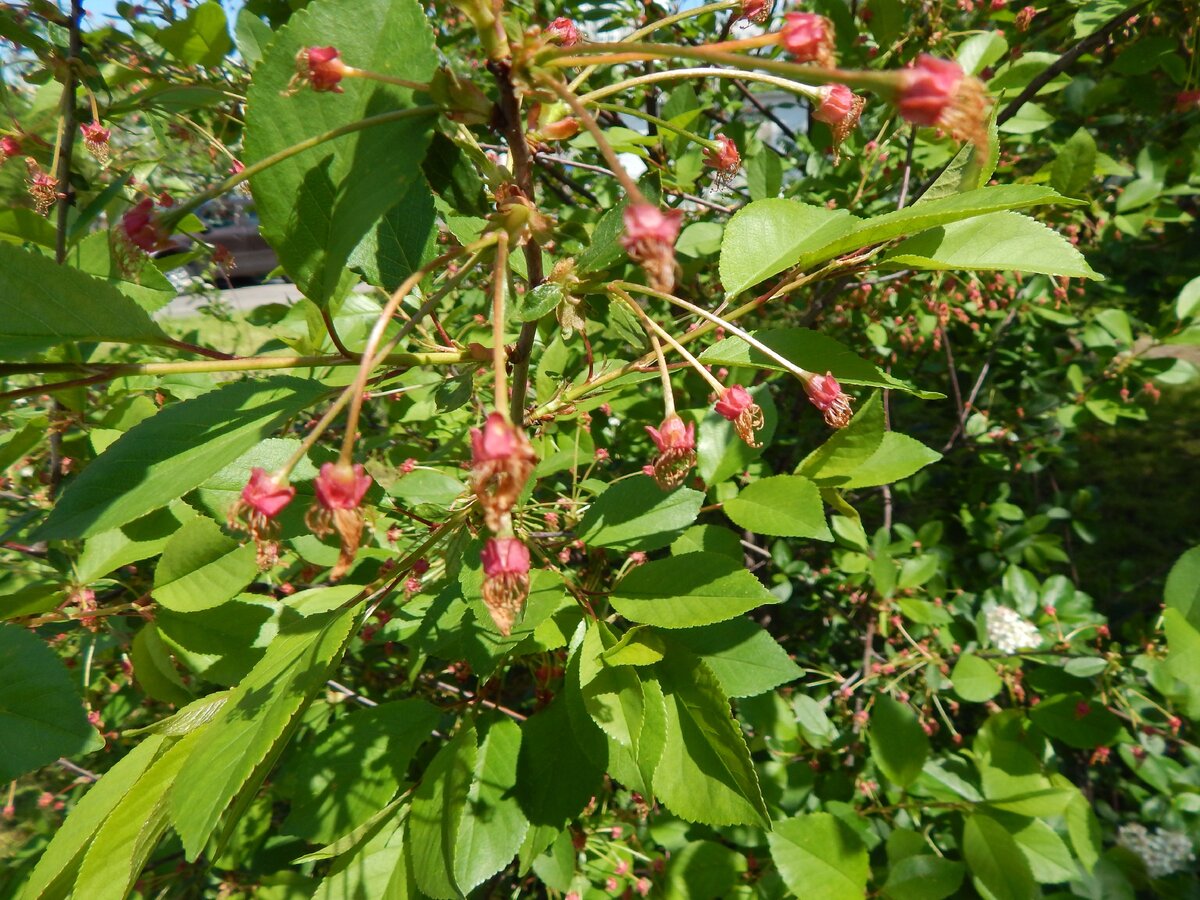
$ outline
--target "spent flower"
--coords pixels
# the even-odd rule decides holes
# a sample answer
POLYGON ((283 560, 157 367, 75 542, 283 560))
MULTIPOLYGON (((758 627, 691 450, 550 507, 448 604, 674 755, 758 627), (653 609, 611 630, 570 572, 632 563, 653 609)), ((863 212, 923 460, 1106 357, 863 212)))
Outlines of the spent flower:
POLYGON ((338 580, 348 571, 359 549, 364 523, 364 514, 360 503, 372 482, 361 464, 325 463, 314 482, 316 501, 306 514, 306 522, 313 533, 322 538, 333 532, 338 534, 341 545, 338 561, 330 573, 330 580, 338 580))
POLYGON ((984 85, 979 79, 966 75, 958 63, 922 54, 913 66, 903 72, 897 107, 903 118, 915 124, 942 128, 957 139, 968 141, 980 148, 985 147, 988 139, 986 123, 991 102, 984 85))
POLYGON ((705 164, 714 169, 716 173, 715 180, 719 186, 727 186, 741 168, 741 157, 735 142, 730 138, 724 135, 718 135, 715 139, 717 146, 705 148, 703 155, 705 164))
POLYGON ((557 43, 564 48, 568 48, 577 45, 581 39, 577 27, 571 19, 561 16, 556 18, 547 26, 545 33, 550 40, 557 43))
POLYGON ((487 540, 481 551, 481 560, 484 572, 483 599, 494 622, 503 635, 508 636, 521 612, 529 590, 530 553, 527 547, 516 537, 492 537, 487 540))
POLYGON ((278 544, 279 524, 276 518, 295 496, 295 488, 276 475, 269 474, 261 468, 255 466, 238 499, 228 510, 227 522, 230 529, 246 531, 255 542, 257 559, 260 570, 265 571, 273 567, 278 559, 278 544))
POLYGON ((716 402, 714 408, 717 413, 732 423, 740 438, 748 445, 755 448, 763 446, 756 439, 755 432, 765 424, 762 409, 757 405, 749 392, 742 385, 734 385, 725 389, 716 402))
POLYGON ((3 165, 7 160, 20 154, 22 150, 22 145, 18 139, 10 135, 6 135, 0 138, 0 165, 3 165))
POLYGON ((663 210, 656 206, 645 202, 635 202, 626 207, 623 215, 624 233, 621 238, 621 244, 631 258, 643 267, 653 288, 669 293, 674 287, 676 266, 674 246, 679 234, 682 222, 683 211, 672 209, 663 210))
POLYGON ((823 67, 831 67, 835 64, 834 47, 834 29, 830 20, 817 14, 804 12, 787 12, 785 16, 785 22, 779 33, 779 42, 790 55, 799 63, 815 63, 823 67))
POLYGON ((103 166, 107 166, 110 159, 110 143, 111 131, 96 121, 80 125, 80 127, 86 150, 103 166))
POLYGON ((854 400, 843 391, 830 371, 823 375, 812 375, 804 384, 804 388, 812 404, 821 411, 826 423, 832 428, 845 428, 849 423, 852 416, 851 404, 854 400))
POLYGON ((650 426, 645 427, 657 447, 658 455, 651 467, 653 476, 662 490, 671 490, 681 485, 696 462, 695 441, 695 429, 693 423, 685 423, 676 413, 669 413, 657 429, 650 426))
POLYGON ((294 94, 306 85, 316 92, 344 93, 340 83, 346 75, 347 69, 335 47, 305 47, 298 52, 295 63, 296 71, 284 94, 294 94))
POLYGON ((537 461, 533 448, 523 430, 516 427, 500 413, 494 412, 487 417, 482 429, 471 429, 472 460, 471 479, 473 490, 484 512, 486 524, 491 531, 499 531, 503 529, 514 505, 527 483, 537 461))
POLYGON ((844 85, 836 84, 822 88, 820 103, 812 114, 813 118, 830 126, 833 136, 833 149, 835 163, 840 157, 840 147, 857 125, 865 104, 865 98, 855 94, 844 85))

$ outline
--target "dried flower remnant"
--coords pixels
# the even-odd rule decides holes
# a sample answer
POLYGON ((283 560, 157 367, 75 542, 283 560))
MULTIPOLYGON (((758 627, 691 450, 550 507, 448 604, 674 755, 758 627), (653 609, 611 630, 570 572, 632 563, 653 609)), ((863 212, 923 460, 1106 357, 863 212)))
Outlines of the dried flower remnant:
POLYGON ((843 391, 830 371, 823 375, 814 375, 803 385, 812 405, 822 412, 825 422, 832 428, 845 428, 849 423, 852 416, 851 404, 854 400, 843 391))
POLYGON ((757 448, 763 446, 756 438, 756 431, 764 426, 763 413, 749 392, 742 385, 733 385, 725 390, 717 400, 714 407, 717 413, 732 423, 740 438, 751 447, 757 448))
POLYGON ((967 141, 980 148, 986 147, 988 138, 986 124, 991 102, 984 85, 976 78, 966 75, 957 63, 922 54, 913 67, 904 71, 897 106, 903 118, 916 124, 942 128, 957 139, 967 141))
POLYGON ((477 499, 484 511, 485 521, 491 531, 500 531, 507 527, 507 519, 533 471, 537 458, 523 430, 517 428, 500 413, 494 412, 488 416, 482 429, 471 429, 472 457, 471 483, 477 499))
POLYGON ((107 166, 110 160, 110 144, 111 130, 102 126, 97 120, 80 126, 86 150, 103 166, 107 166))
POLYGON ((58 191, 58 181, 51 175, 43 171, 34 158, 26 157, 26 163, 28 174, 28 192, 33 199, 36 212, 40 215, 46 216, 55 203, 65 195, 58 191))
POLYGON ((670 209, 664 211, 650 203, 634 202, 626 208, 623 215, 624 233, 621 238, 622 245, 630 257, 644 268, 652 288, 669 293, 674 287, 676 266, 674 246, 679 234, 682 222, 682 211, 670 209))
POLYGON ((19 140, 9 135, 0 137, 0 165, 3 165, 7 160, 20 154, 22 150, 22 146, 19 140))
POLYGON ((322 538, 333 532, 339 534, 341 549, 338 561, 330 573, 330 580, 338 580, 348 571, 360 546, 364 517, 361 502, 372 481, 361 464, 324 463, 314 484, 316 501, 306 514, 306 523, 313 533, 322 538))
POLYGON ((799 12, 790 12, 785 14, 785 22, 779 33, 779 43, 800 63, 815 63, 823 67, 831 67, 835 65, 834 47, 834 29, 829 19, 813 13, 799 12))
POLYGON ((741 167, 741 157, 735 142, 730 138, 724 135, 718 135, 715 140, 718 146, 714 148, 704 148, 704 163, 716 171, 715 183, 722 187, 728 186, 741 167))
POLYGON ((658 455, 651 467, 653 476, 662 490, 671 490, 680 486, 696 462, 694 424, 684 422, 676 413, 670 413, 657 429, 650 426, 645 427, 657 447, 658 455))
POLYGON ((547 27, 545 33, 549 39, 557 43, 565 49, 579 44, 581 40, 577 27, 572 20, 566 17, 557 17, 547 27))
POLYGON ((249 479, 238 499, 228 510, 227 521, 230 529, 246 531, 255 542, 259 569, 265 571, 273 567, 278 560, 278 544, 279 524, 276 518, 295 496, 295 489, 277 476, 271 475, 261 468, 253 467, 249 479))
POLYGON ((835 164, 840 158, 840 147, 857 125, 865 104, 865 98, 855 94, 848 87, 838 84, 822 88, 822 100, 812 114, 813 118, 830 126, 833 136, 833 150, 835 164))
POLYGON ((986 629, 989 640, 997 649, 1006 654, 1013 654, 1021 650, 1036 649, 1042 642, 1041 634, 1036 627, 1010 608, 996 605, 986 614, 986 629))
POLYGON ((529 591, 530 554, 528 549, 519 539, 512 537, 493 537, 488 539, 481 551, 481 559, 484 572, 483 599, 494 622, 503 635, 508 636, 520 614, 529 591))
POLYGON ((340 83, 346 75, 347 69, 335 47, 306 47, 301 49, 296 56, 296 71, 284 93, 288 95, 296 93, 303 87, 308 86, 315 92, 344 93, 340 83))

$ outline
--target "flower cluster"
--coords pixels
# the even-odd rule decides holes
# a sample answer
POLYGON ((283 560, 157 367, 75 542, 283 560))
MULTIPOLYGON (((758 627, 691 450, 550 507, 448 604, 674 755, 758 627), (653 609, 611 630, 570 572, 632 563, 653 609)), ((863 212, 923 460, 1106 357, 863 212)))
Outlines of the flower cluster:
POLYGON ((986 613, 986 627, 988 638, 995 648, 1006 654, 1012 654, 1024 649, 1035 649, 1042 643, 1041 635, 1037 628, 1015 611, 1007 607, 995 606, 986 613))
POLYGON ((1116 843, 1141 857, 1150 878, 1162 878, 1174 873, 1190 869, 1195 856, 1191 839, 1184 833, 1157 829, 1152 833, 1139 822, 1120 826, 1116 843))

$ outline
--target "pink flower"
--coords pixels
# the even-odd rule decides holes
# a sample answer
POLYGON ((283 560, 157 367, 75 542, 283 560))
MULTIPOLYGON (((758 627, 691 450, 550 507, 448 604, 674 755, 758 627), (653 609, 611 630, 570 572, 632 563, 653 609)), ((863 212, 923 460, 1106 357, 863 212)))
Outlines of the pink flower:
POLYGON ((330 45, 325 47, 307 47, 300 50, 296 58, 296 73, 289 88, 293 92, 301 86, 307 84, 316 92, 328 92, 343 93, 340 83, 345 76, 347 67, 341 60, 338 50, 330 45))
POLYGON ((317 502, 310 508, 306 516, 306 524, 320 538, 336 531, 340 539, 340 557, 329 575, 331 581, 339 580, 350 568, 359 548, 364 524, 364 514, 360 504, 372 481, 361 464, 325 463, 314 482, 317 502))
POLYGON ((537 458, 523 430, 518 429, 500 413, 494 412, 486 418, 483 429, 471 429, 472 457, 472 487, 485 514, 485 521, 491 531, 501 531, 506 527, 505 522, 531 475, 537 458))
POLYGON ((918 125, 941 127, 957 139, 969 141, 979 147, 987 146, 986 123, 990 102, 986 89, 978 79, 967 76, 956 62, 922 54, 913 67, 904 71, 897 107, 903 118, 918 125))
POLYGON ((853 399, 843 392, 830 371, 823 375, 814 375, 803 385, 810 400, 823 414, 826 422, 830 427, 841 428, 849 424, 852 414, 850 405, 853 399))
POLYGON ((359 507, 365 493, 372 483, 372 479, 365 472, 361 464, 350 465, 330 463, 324 463, 314 484, 318 503, 328 510, 351 509, 359 507))
POLYGON ((577 28, 573 21, 566 17, 558 17, 552 21, 546 29, 546 34, 549 40, 557 42, 561 46, 567 48, 577 45, 581 39, 577 28))
POLYGON ((790 12, 785 14, 785 23, 780 32, 780 42, 784 48, 788 52, 800 63, 814 62, 824 67, 834 66, 834 35, 832 23, 827 18, 813 13, 799 12, 790 12))
POLYGON ((484 572, 483 599, 495 624, 502 634, 508 636, 522 609, 529 590, 530 555, 528 549, 520 540, 513 537, 494 537, 488 539, 481 551, 481 560, 484 572))
POLYGON ((840 146, 857 125, 865 104, 865 98, 855 94, 846 86, 838 84, 825 87, 822 92, 823 96, 819 105, 812 115, 815 120, 828 124, 833 132, 833 143, 835 163, 838 159, 840 146))
POLYGON ((740 12, 740 17, 750 22, 761 23, 767 19, 769 12, 767 0, 742 0, 742 4, 740 12))
POLYGON ((673 413, 665 418, 658 429, 648 426, 646 428, 660 453, 650 469, 653 476, 662 490, 672 490, 681 484, 696 462, 694 428, 693 422, 685 424, 679 416, 673 413))
POLYGON ((0 165, 9 158, 19 155, 22 151, 22 147, 20 141, 13 137, 7 135, 0 138, 0 165))
POLYGON ((635 883, 634 888, 637 893, 641 896, 647 896, 651 890, 652 884, 649 879, 640 876, 635 883))
POLYGON ((268 518, 275 518, 291 501, 295 495, 295 488, 289 485, 280 483, 275 477, 267 474, 262 468, 254 467, 251 471, 250 479, 241 494, 241 499, 256 512, 268 518))
POLYGON ((154 199, 145 197, 121 216, 120 230, 129 243, 147 252, 152 252, 161 248, 166 243, 166 237, 154 213, 154 199))
POLYGON ((640 264, 646 272, 653 288, 668 292, 674 287, 675 269, 674 245, 682 224, 682 211, 670 209, 664 211, 650 203, 636 202, 626 207, 623 215, 624 227, 621 243, 631 259, 640 264))
POLYGON ((80 126, 81 131, 87 151, 103 165, 107 165, 109 158, 109 142, 112 131, 102 126, 97 120, 89 124, 84 124, 80 126))
POLYGON ((756 441, 755 432, 764 425, 763 413, 748 391, 742 385, 733 385, 725 390, 716 402, 714 408, 717 413, 733 423, 738 434, 749 446, 756 447, 762 446, 756 441))
POLYGON ((276 477, 265 472, 262 468, 254 467, 247 483, 243 489, 239 498, 228 510, 227 523, 232 530, 246 531, 255 542, 259 567, 263 572, 273 567, 278 559, 278 545, 276 539, 280 530, 276 518, 295 496, 295 489, 276 477))
POLYGON ((1195 108, 1200 108, 1200 90, 1189 90, 1177 93, 1175 97, 1175 110, 1181 112, 1195 108))
POLYGON ((717 171, 717 183, 724 185, 728 184, 741 167, 741 157, 735 142, 723 134, 716 137, 718 148, 705 148, 704 153, 705 164, 717 171))

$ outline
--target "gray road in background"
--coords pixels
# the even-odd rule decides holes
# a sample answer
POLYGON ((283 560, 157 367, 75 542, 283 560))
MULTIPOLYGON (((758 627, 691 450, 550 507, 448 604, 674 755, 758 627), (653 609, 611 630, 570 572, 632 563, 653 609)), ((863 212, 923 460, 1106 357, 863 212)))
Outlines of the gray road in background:
MULTIPOLYGON (((235 288, 219 291, 217 295, 220 300, 238 310, 247 310, 273 303, 291 303, 303 296, 298 288, 290 282, 275 282, 271 283, 235 288)), ((173 316, 186 316, 194 313, 210 299, 206 295, 194 294, 186 294, 178 297, 160 311, 158 315, 173 316)))

